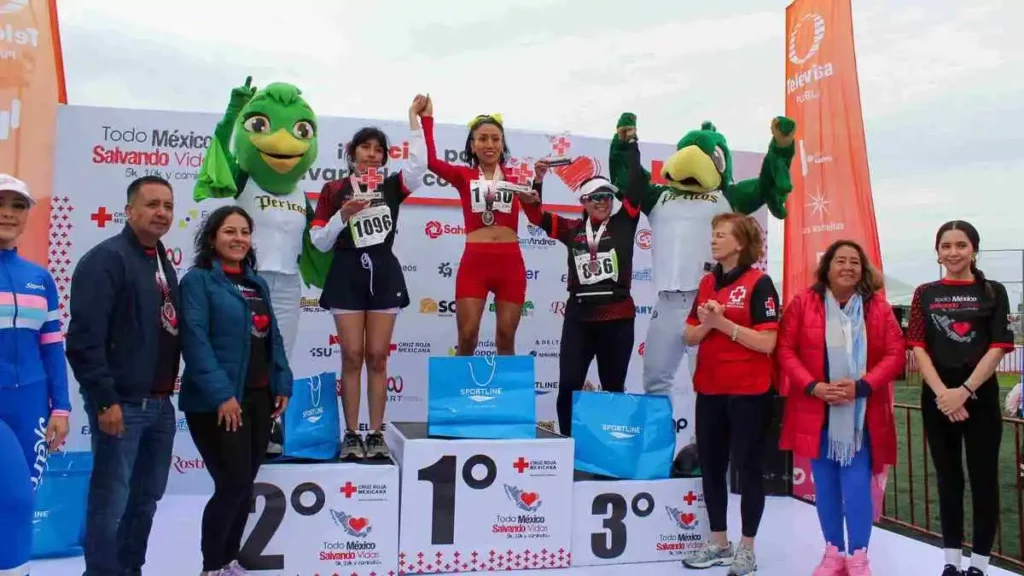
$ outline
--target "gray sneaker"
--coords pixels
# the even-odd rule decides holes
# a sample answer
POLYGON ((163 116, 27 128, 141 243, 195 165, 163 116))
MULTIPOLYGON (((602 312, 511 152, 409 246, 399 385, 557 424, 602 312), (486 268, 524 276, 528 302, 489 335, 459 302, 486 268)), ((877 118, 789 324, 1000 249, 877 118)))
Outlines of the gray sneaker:
POLYGON ((384 439, 383 434, 379 431, 368 433, 365 442, 365 454, 367 459, 387 459, 389 456, 389 451, 384 439))
POLYGON ((732 543, 728 543, 724 548, 710 543, 708 543, 705 547, 692 557, 683 560, 682 563, 686 568, 697 569, 704 569, 719 566, 730 566, 734 561, 735 552, 732 543))
POLYGON ((742 545, 737 548, 735 557, 728 572, 728 576, 752 576, 756 574, 756 558, 753 550, 742 545))
POLYGON ((340 455, 342 460, 360 460, 366 457, 363 441, 359 434, 350 430, 346 430, 342 442, 341 453, 340 455))
POLYGON ((222 576, 245 576, 249 573, 245 569, 241 567, 237 560, 233 560, 230 564, 224 567, 221 572, 222 576))

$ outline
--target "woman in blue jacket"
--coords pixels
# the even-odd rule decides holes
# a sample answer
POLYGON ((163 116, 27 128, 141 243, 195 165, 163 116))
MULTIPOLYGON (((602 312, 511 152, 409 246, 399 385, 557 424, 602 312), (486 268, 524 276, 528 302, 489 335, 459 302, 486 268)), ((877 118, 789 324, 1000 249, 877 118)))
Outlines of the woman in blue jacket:
POLYGON ((281 335, 273 313, 267 283, 256 274, 256 260, 250 244, 253 224, 249 215, 237 206, 224 206, 211 213, 196 236, 194 266, 185 275, 180 284, 182 343, 185 366, 178 405, 185 414, 191 435, 214 482, 216 488, 203 514, 201 543, 204 575, 242 574, 237 559, 256 476, 268 446, 272 419, 283 414, 291 394, 292 374, 288 364, 281 335))
POLYGON ((15 247, 26 226, 29 211, 35 202, 24 182, 5 174, 0 174, 0 544, 0 574, 25 574, 32 549, 34 492, 39 485, 49 454, 61 445, 68 434, 70 406, 63 340, 60 323, 59 298, 53 277, 43 268, 19 256, 15 247))

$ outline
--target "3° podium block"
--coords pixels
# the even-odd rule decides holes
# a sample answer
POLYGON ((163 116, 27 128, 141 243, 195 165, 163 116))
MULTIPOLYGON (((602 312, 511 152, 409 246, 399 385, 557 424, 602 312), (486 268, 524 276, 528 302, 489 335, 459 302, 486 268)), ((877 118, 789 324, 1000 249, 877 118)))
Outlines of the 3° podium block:
POLYGON ((399 574, 557 568, 570 566, 573 448, 573 441, 537 428, 536 438, 511 440, 442 439, 428 437, 426 423, 394 423, 386 430, 386 441, 400 469, 401 484, 399 574))
POLYGON ((703 549, 710 533, 700 478, 679 478, 659 480, 600 480, 589 474, 577 472, 574 487, 572 534, 573 566, 579 566, 671 561, 680 561, 703 549))
POLYGON ((327 463, 269 463, 262 466, 256 480, 252 511, 247 522, 239 562, 248 570, 292 574, 341 574, 356 576, 392 576, 397 575, 399 494, 398 468, 389 460, 381 464, 327 463))

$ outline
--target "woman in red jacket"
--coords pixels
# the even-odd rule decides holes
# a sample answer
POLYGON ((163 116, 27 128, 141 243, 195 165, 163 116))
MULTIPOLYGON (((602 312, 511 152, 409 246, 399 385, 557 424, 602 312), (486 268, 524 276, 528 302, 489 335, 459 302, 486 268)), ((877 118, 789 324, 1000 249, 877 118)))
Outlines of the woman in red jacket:
POLYGON ((873 520, 872 477, 896 462, 896 438, 892 404, 892 382, 901 373, 906 359, 901 329, 887 301, 875 293, 881 288, 881 275, 872 267, 861 247, 853 241, 841 240, 832 244, 820 259, 814 286, 796 295, 782 314, 776 355, 782 374, 781 394, 786 396, 780 447, 810 459, 816 488, 816 506, 826 545, 825 555, 813 576, 863 576, 871 574, 866 554, 873 520), (844 521, 849 534, 849 547, 844 532, 844 521))
MULTIPOLYGON (((475 353, 484 306, 489 292, 494 294, 496 314, 495 348, 498 355, 515 355, 515 336, 521 317, 526 291, 526 272, 518 235, 520 203, 516 193, 526 191, 527 179, 506 166, 509 153, 500 116, 480 115, 471 122, 465 150, 470 166, 455 166, 439 158, 436 151, 432 102, 428 96, 426 108, 421 112, 421 121, 427 146, 427 167, 441 179, 448 181, 459 192, 466 228, 466 245, 457 274, 455 294, 458 331, 458 355, 471 356, 475 353)), ((539 161, 535 167, 534 189, 538 192, 548 165, 539 161)))

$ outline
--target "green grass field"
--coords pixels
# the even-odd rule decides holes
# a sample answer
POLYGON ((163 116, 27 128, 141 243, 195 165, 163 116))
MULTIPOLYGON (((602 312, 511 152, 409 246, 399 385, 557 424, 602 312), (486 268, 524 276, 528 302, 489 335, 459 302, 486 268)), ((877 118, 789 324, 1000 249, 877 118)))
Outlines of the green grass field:
MULTIPOLYGON (((908 410, 897 407, 895 414, 898 446, 898 464, 889 474, 885 511, 886 516, 929 529, 937 533, 941 532, 935 471, 923 435, 923 426, 919 409, 908 410), (925 492, 927 488, 930 507, 926 516, 925 492)), ((1021 440, 1015 433, 1015 428, 1024 436, 1023 426, 1007 422, 1004 426, 1000 460, 1000 528, 994 552, 1024 562, 1024 548, 1021 543, 1020 525, 1022 516, 1019 506, 1017 449, 1015 443, 1021 440)), ((908 381, 897 381, 895 392, 895 403, 920 407, 920 376, 914 373, 908 381)), ((967 540, 971 540, 973 522, 969 479, 965 495, 965 529, 967 540)), ((1020 377, 1015 375, 1000 376, 1001 402, 1020 377)), ((964 467, 966 477, 966 460, 964 467)))

